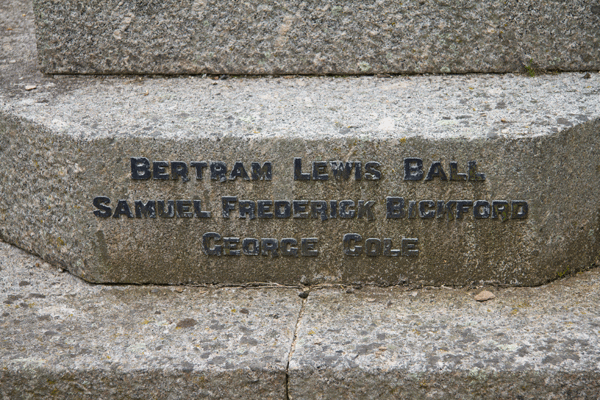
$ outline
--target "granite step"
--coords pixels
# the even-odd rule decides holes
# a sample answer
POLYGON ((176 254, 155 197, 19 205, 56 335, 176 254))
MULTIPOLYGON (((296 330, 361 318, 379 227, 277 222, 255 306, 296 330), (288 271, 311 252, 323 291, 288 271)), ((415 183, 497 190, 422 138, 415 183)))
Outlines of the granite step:
POLYGON ((36 2, 41 64, 45 72, 260 73, 492 72, 526 70, 528 75, 309 77, 243 79, 223 77, 50 76, 38 71, 32 4, 24 0, 5 0, 0 7, 0 398, 264 398, 268 399, 381 398, 560 398, 600 398, 599 315, 600 273, 598 265, 599 201, 600 73, 539 75, 540 70, 586 70, 598 68, 598 7, 591 2, 474 4, 468 2, 419 2, 306 6, 294 3, 254 4, 187 2, 140 5, 102 1, 75 6, 75 2, 36 2), (389 21, 364 34, 381 10, 389 11, 389 21), (157 40, 135 41, 143 24, 146 35, 163 35, 157 40), (190 16, 204 22, 181 36, 179 29, 191 26, 190 16), (213 37, 194 42, 213 21, 213 37), (230 30, 222 23, 225 10, 237 28, 230 30), (222 39, 238 45, 235 52, 219 47, 222 39), (411 44, 420 44, 420 55, 409 58, 411 44), (91 32, 101 19, 111 29, 91 32), (136 59, 136 50, 157 56, 136 59), (329 46, 325 57, 310 52, 329 46), (311 59, 298 59, 298 45, 311 59), (241 35, 240 25, 259 35, 241 35), (310 28, 315 35, 309 40, 301 35, 310 28), (208 62, 205 46, 215 48, 208 62))
POLYGON ((41 77, 35 90, 0 94, 0 156, 5 167, 0 172, 0 237, 54 263, 91 282, 182 284, 304 283, 462 285, 482 281, 516 285, 537 285, 597 265, 600 252, 600 163, 600 73, 545 75, 539 77, 495 75, 330 78, 318 77, 213 80, 199 77, 158 78, 114 77, 41 77))
POLYGON ((265 288, 229 288, 178 286, 92 285, 6 243, 0 243, 0 399, 52 398, 219 398, 326 399, 425 398, 482 399, 597 398, 600 394, 599 315, 597 301, 600 291, 600 271, 592 270, 536 288, 464 288, 429 287, 418 290, 401 287, 388 288, 316 287, 309 289, 273 287, 265 288), (483 303, 473 300, 484 289, 492 292, 496 297, 483 303))
POLYGON ((56 76, 40 74, 35 64, 36 50, 31 2, 11 0, 1 10, 6 26, 0 68, 0 156, 5 167, 0 172, 0 237, 91 282, 178 284, 287 284, 466 285, 481 281, 509 285, 537 285, 599 264, 599 189, 600 77, 599 73, 539 75, 455 75, 449 76, 238 78, 216 80, 212 77, 56 76))

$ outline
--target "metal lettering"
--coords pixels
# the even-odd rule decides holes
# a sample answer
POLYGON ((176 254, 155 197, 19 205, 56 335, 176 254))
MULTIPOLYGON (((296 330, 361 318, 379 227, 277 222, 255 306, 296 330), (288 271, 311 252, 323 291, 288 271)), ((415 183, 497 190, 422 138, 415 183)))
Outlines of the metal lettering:
POLYGON ((136 218, 148 217, 151 218, 156 218, 156 205, 155 201, 149 201, 145 204, 141 201, 134 201, 135 214, 136 218))
POLYGON ((301 255, 304 257, 317 257, 318 255, 318 251, 316 248, 316 244, 318 243, 318 239, 316 238, 302 238, 301 241, 301 255))
POLYGON ((422 159, 418 158, 404 158, 404 180, 417 181, 422 180, 424 175, 423 170, 423 163, 422 159))
POLYGON ((248 175, 242 162, 240 161, 236 161, 229 175, 229 180, 234 180, 239 177, 246 181, 250 179, 248 175))
POLYGON ((190 180, 188 176, 188 168, 186 162, 174 161, 171 163, 172 179, 177 181, 180 177, 183 182, 186 182, 190 180))
POLYGON ((110 204, 110 198, 102 196, 98 196, 93 199, 93 205, 98 209, 93 212, 95 216, 102 218, 108 218, 112 215, 112 211, 108 204, 110 204))
POLYGON ((386 207, 387 211, 386 218, 389 219, 399 219, 405 217, 404 204, 404 198, 400 197, 386 197, 386 207))
POLYGON ((133 180, 146 180, 151 178, 150 162, 147 158, 143 157, 133 157, 130 159, 131 163, 131 176, 133 180))
POLYGON ((153 164, 153 178, 156 180, 168 180, 169 178, 169 174, 166 169, 167 168, 169 167, 169 163, 165 161, 155 161, 153 164))

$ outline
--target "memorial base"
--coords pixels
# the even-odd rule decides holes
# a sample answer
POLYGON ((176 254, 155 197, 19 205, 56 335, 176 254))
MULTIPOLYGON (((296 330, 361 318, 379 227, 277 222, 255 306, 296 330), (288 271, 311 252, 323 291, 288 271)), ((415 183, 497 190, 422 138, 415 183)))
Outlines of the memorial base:
POLYGON ((489 288, 497 297, 484 303, 473 300, 481 288, 455 289, 432 287, 415 290, 401 287, 391 288, 316 287, 309 290, 297 288, 208 288, 173 286, 102 286, 89 284, 5 243, 0 243, 0 397, 13 399, 57 397, 64 398, 165 398, 174 397, 304 399, 343 398, 357 399, 394 398, 596 398, 600 396, 598 360, 600 274, 596 269, 537 288, 489 288))

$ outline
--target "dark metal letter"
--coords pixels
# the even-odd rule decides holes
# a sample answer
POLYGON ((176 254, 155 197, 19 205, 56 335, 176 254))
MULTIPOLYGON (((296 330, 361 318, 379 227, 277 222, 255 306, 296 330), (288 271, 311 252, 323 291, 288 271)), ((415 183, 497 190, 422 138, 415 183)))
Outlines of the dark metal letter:
POLYGON ((408 212, 408 218, 411 219, 412 219, 416 218, 417 214, 417 205, 416 201, 409 201, 408 212))
POLYGON ((403 238, 402 241, 402 256, 418 256, 419 252, 419 251, 416 246, 417 246, 418 242, 418 238, 403 238))
POLYGON ((316 238, 302 238, 301 241, 301 255, 304 257, 317 257, 318 255, 318 251, 316 248, 316 244, 318 243, 318 239, 316 238))
POLYGON ((417 181, 423 179, 423 163, 422 159, 418 158, 404 158, 404 180, 417 181))
POLYGON ((380 239, 376 238, 370 238, 365 241, 365 252, 367 256, 374 257, 381 255, 381 243, 380 239))
POLYGON ((151 218, 156 218, 156 205, 155 201, 151 200, 144 205, 143 201, 135 201, 134 205, 135 207, 135 212, 136 218, 148 217, 151 218))
POLYGON ((191 162, 190 165, 196 169, 196 180, 202 180, 203 176, 203 169, 207 167, 209 165, 205 162, 191 162))
POLYGON ((258 209, 258 218, 267 219, 269 219, 273 218, 273 213, 272 209, 273 205, 273 201, 269 200, 259 200, 257 201, 258 209))
POLYGON ((370 221, 375 219, 372 208, 375 204, 375 201, 367 201, 366 204, 363 200, 359 200, 358 202, 357 219, 364 218, 366 214, 366 219, 370 221))
POLYGON ((291 205, 290 201, 284 200, 279 200, 274 202, 274 213, 276 218, 289 218, 291 215, 291 205))
POLYGON ((163 201, 158 201, 157 203, 158 213, 159 217, 164 218, 173 218, 175 215, 175 203, 173 200, 169 200, 168 202, 167 200, 167 209, 165 212, 165 202, 163 201))
POLYGON ((203 252, 207 255, 211 255, 222 256, 222 245, 216 245, 212 248, 210 247, 211 243, 211 239, 216 242, 221 240, 221 236, 217 233, 213 232, 207 232, 202 236, 203 252))
POLYGON ((148 159, 144 157, 131 157, 131 176, 133 180, 146 180, 151 178, 150 163, 148 159))
POLYGON ((446 212, 448 220, 453 220, 455 219, 455 215, 453 211, 453 207, 455 206, 457 202, 452 200, 451 200, 446 203, 446 212))
POLYGON ((255 256, 259 255, 260 251, 260 243, 258 239, 252 238, 245 238, 242 242, 242 253, 245 255, 255 256))
POLYGON ((282 256, 288 256, 297 257, 298 255, 298 248, 296 247, 291 247, 293 246, 297 246, 297 240, 292 238, 285 238, 281 240, 281 252, 282 256))
POLYGON ((112 212, 111 208, 107 205, 110 204, 110 200, 108 197, 100 196, 99 197, 95 197, 93 200, 93 205, 98 209, 93 212, 95 216, 102 218, 108 218, 111 216, 112 212))
POLYGON ((383 256, 388 256, 395 257, 400 255, 402 250, 398 249, 392 249, 392 239, 390 238, 384 238, 383 242, 384 244, 383 256))
POLYGON ((359 256, 362 252, 362 247, 355 244, 362 241, 362 236, 358 234, 353 233, 349 233, 344 235, 343 240, 343 250, 345 255, 352 256, 359 256), (354 244, 353 248, 351 246, 354 244))
POLYGON ((165 161, 155 161, 153 164, 153 178, 157 180, 168 180, 169 178, 169 174, 166 169, 169 165, 169 163, 165 161))
POLYGON ((229 180, 234 180, 238 177, 242 178, 244 180, 250 180, 249 176, 248 175, 242 162, 240 161, 236 161, 230 173, 229 180))
POLYGON ((468 213, 469 211, 468 207, 472 207, 473 203, 472 201, 463 200, 459 200, 457 201, 456 202, 456 219, 462 219, 463 212, 464 213, 468 213))
POLYGON ((233 196, 223 196, 222 199, 222 214, 223 218, 229 218, 230 216, 230 211, 231 211, 235 208, 235 204, 237 201, 237 197, 233 196))
POLYGON ((372 162, 367 162, 365 165, 365 180, 380 180, 381 176, 381 172, 379 169, 381 165, 379 162, 371 161, 372 162))
POLYGON ((113 217, 117 219, 121 216, 119 215, 124 215, 128 217, 129 218, 133 218, 134 216, 130 209, 128 204, 126 200, 119 200, 117 205, 114 210, 113 217))
POLYGON ((294 158, 294 180, 297 181, 306 181, 310 180, 310 174, 308 173, 302 173, 302 159, 300 158, 294 158))
POLYGON ((404 204, 404 197, 386 197, 386 206, 387 210, 386 219, 399 219, 405 217, 404 204))
POLYGON ((339 203, 340 207, 339 216, 344 219, 350 219, 355 217, 356 211, 350 208, 355 206, 355 205, 354 201, 350 200, 344 200, 339 203))
POLYGON ((327 201, 316 200, 310 202, 311 207, 312 217, 316 219, 320 217, 322 221, 324 221, 328 219, 327 210, 327 201))
POLYGON ((333 219, 337 218, 337 205, 338 205, 336 200, 331 200, 330 203, 330 218, 334 218, 333 219))
POLYGON ((528 205, 527 201, 516 200, 512 200, 514 201, 511 201, 511 218, 514 219, 526 219, 528 215, 528 205))
POLYGON ((278 257, 279 255, 277 251, 278 247, 278 243, 277 239, 269 238, 263 238, 262 241, 262 255, 267 257, 270 251, 272 257, 278 257))
POLYGON ((450 162, 450 181, 467 181, 467 174, 465 173, 458 173, 458 163, 456 162, 450 162))
POLYGON ((174 161, 172 162, 171 163, 171 171, 172 179, 177 180, 180 176, 182 180, 181 181, 186 182, 190 180, 188 176, 188 168, 186 162, 174 161))
POLYGON ((502 223, 509 219, 509 205, 508 201, 500 200, 492 200, 491 218, 496 220, 499 216, 502 223))
POLYGON ((221 182, 226 182, 227 180, 226 174, 227 174, 227 164, 221 161, 210 162, 211 181, 212 180, 218 180, 221 182))
POLYGON ((309 215, 306 209, 308 202, 307 200, 294 200, 293 203, 293 211, 294 213, 293 218, 300 219, 308 218, 309 215))
POLYGON ((476 161, 468 161, 468 180, 471 181, 484 181, 486 178, 485 174, 477 172, 477 165, 476 161))
POLYGON ((354 165, 354 161, 349 161, 345 163, 341 161, 330 161, 329 163, 335 179, 339 180, 343 178, 344 180, 348 180, 354 165))
POLYGON ((423 200, 419 202, 419 214, 420 218, 426 219, 430 219, 435 217, 435 202, 431 200, 423 200))
POLYGON ((312 176, 313 180, 322 181, 324 181, 328 180, 329 176, 326 172, 327 164, 325 161, 316 161, 312 163, 312 176))
POLYGON ((482 200, 478 200, 474 202, 473 210, 474 218, 479 219, 484 219, 489 218, 490 214, 490 205, 488 201, 482 200))
POLYGON ((262 168, 258 162, 251 162, 251 175, 253 181, 259 180, 263 180, 270 181, 272 178, 272 166, 271 162, 267 162, 263 163, 262 168))
POLYGON ((201 200, 193 200, 195 215, 198 218, 209 218, 212 216, 211 215, 210 211, 202 211, 202 209, 201 200))
POLYGON ((445 172, 444 173, 441 163, 442 162, 436 161, 432 163, 432 164, 425 179, 427 181, 431 181, 434 177, 438 177, 443 181, 447 181, 447 178, 445 172))
POLYGON ((256 205, 254 201, 248 200, 240 200, 239 203, 239 218, 242 219, 247 217, 251 220, 255 219, 256 218, 255 213, 256 209, 256 205))
POLYGON ((177 214, 179 218, 192 218, 194 215, 192 211, 191 210, 192 206, 192 202, 188 200, 177 200, 176 202, 177 214))
POLYGON ((228 256, 238 256, 242 253, 241 252, 237 247, 240 241, 239 238, 235 237, 224 237, 223 240, 223 255, 228 256))
POLYGON ((362 164, 360 161, 356 161, 355 163, 354 161, 355 171, 355 180, 357 181, 361 181, 362 177, 362 164))

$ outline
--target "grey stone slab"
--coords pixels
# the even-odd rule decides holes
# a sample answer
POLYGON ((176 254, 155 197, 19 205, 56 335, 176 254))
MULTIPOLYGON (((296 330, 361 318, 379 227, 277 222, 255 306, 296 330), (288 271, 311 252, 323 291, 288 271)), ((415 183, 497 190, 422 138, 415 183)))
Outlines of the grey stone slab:
POLYGON ((596 270, 541 287, 531 288, 486 289, 495 293, 495 299, 480 303, 472 298, 482 290, 462 290, 439 288, 415 291, 392 288, 366 288, 348 293, 334 289, 312 290, 303 310, 289 367, 289 399, 367 399, 386 398, 409 399, 441 398, 466 399, 551 399, 596 398, 600 397, 600 355, 598 339, 600 320, 598 301, 600 294, 600 272, 596 270))
POLYGON ((564 71, 600 69, 600 6, 596 0, 579 0, 566 2, 513 0, 500 2, 467 0, 423 1, 412 0, 401 2, 389 0, 368 3, 356 0, 341 3, 291 0, 260 2, 199 0, 142 2, 111 0, 99 0, 90 2, 35 0, 35 10, 40 61, 44 73, 122 73, 163 74, 200 73, 223 74, 337 74, 511 72, 533 69, 564 71))
MULTIPOLYGON (((93 282, 149 283, 218 283, 277 282, 286 284, 347 283, 462 285, 481 280, 520 285, 535 285, 596 264, 598 255, 598 118, 600 114, 600 77, 599 73, 528 76, 498 75, 320 78, 275 78, 215 80, 196 77, 161 78, 125 77, 55 77, 36 74, 18 63, 4 65, 0 83, 0 152, 5 168, 0 171, 0 237, 93 282), (239 203, 230 219, 222 218, 222 197, 237 196, 238 200, 337 201, 374 201, 372 221, 366 212, 361 219, 306 218, 239 219, 239 203), (412 201, 468 201, 521 200, 529 203, 527 220, 473 219, 473 206, 466 206, 470 214, 460 219, 386 219, 387 196, 403 197, 407 213, 412 201), (224 237, 285 239, 318 238, 318 257, 250 256, 224 257, 204 255, 202 236, 213 231, 224 237), (200 200, 212 218, 102 218, 95 216, 94 197, 110 197, 111 214, 119 200, 125 200, 134 213, 134 201, 200 200), (294 157, 303 158, 303 173, 310 171, 311 162, 360 161, 364 179, 368 162, 380 162, 381 180, 337 181, 331 176, 327 182, 294 181, 294 157), (447 175, 454 160, 462 174, 471 160, 486 177, 484 182, 406 181, 402 178, 404 157, 421 157, 427 170, 434 161, 441 161, 447 175), (363 238, 392 239, 394 248, 400 248, 402 238, 418 238, 418 257, 352 257, 343 254, 342 239, 346 233, 357 233, 363 238), (205 171, 202 181, 195 179, 192 161, 225 161, 230 172, 238 160, 250 171, 252 162, 272 162, 272 181, 211 180, 205 171), (183 161, 189 167, 191 180, 131 180, 131 157, 145 157, 153 161, 183 161)), ((18 43, 33 40, 27 19, 3 10, 18 28, 18 43)), ((18 50, 4 47, 3 57, 10 60, 18 50)), ((27 9, 26 3, 12 1, 12 10, 27 9)), ((33 51, 23 58, 23 65, 30 65, 33 51)), ((456 216, 456 204, 450 203, 452 215, 456 216)))
POLYGON ((285 399, 287 361, 301 304, 296 290, 276 288, 251 289, 231 288, 218 289, 145 286, 98 286, 88 284, 45 263, 41 260, 0 241, 0 397, 8 399, 45 398, 192 398, 258 398, 285 399))
MULTIPOLYGON (((7 0, 0 2, 0 82, 7 81, 15 82, 26 76, 41 76, 38 70, 37 61, 37 49, 35 43, 35 27, 33 17, 32 1, 24 0, 7 0)), ((9 89, 0 85, 0 92, 9 89)))
MULTIPOLYGON (((213 283, 276 282, 286 284, 359 282, 392 285, 400 282, 461 285, 481 280, 520 285, 537 285, 567 273, 591 267, 598 257, 598 155, 599 75, 566 74, 536 77, 512 76, 404 77, 390 79, 368 78, 316 78, 213 81, 199 78, 151 79, 47 79, 35 90, 1 98, 1 153, 7 168, 0 172, 0 231, 3 238, 64 267, 89 281, 136 283, 213 283), (264 220, 239 218, 239 203, 229 219, 222 217, 222 197, 235 195, 239 200, 334 201, 374 201, 373 217, 347 219, 295 218, 264 220), (410 201, 528 201, 529 211, 527 220, 474 219, 472 206, 463 219, 387 219, 386 197, 403 197, 407 213, 410 201), (318 257, 239 256, 234 258, 205 255, 202 235, 214 231, 222 237, 285 239, 318 238, 318 257), (119 199, 127 201, 134 216, 134 201, 200 200, 212 218, 98 218, 93 199, 108 196, 112 212, 119 199), (303 158, 305 174, 313 161, 349 161, 367 163, 380 162, 381 179, 316 182, 294 181, 294 157, 303 158), (457 162, 460 173, 466 173, 468 161, 475 161, 486 177, 484 182, 405 181, 403 162, 405 157, 420 157, 427 168, 439 160, 449 177, 450 162, 457 162), (342 239, 346 233, 357 233, 363 238, 392 239, 393 248, 400 248, 402 238, 418 238, 419 257, 351 257, 343 254, 342 239), (229 172, 239 160, 250 173, 251 162, 272 162, 272 181, 212 180, 206 170, 202 180, 197 180, 190 162, 225 162, 229 172), (153 161, 185 161, 192 180, 132 180, 131 157, 145 157, 153 161)), ((449 215, 457 215, 452 202, 449 215)))

